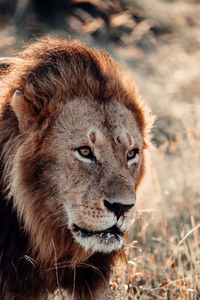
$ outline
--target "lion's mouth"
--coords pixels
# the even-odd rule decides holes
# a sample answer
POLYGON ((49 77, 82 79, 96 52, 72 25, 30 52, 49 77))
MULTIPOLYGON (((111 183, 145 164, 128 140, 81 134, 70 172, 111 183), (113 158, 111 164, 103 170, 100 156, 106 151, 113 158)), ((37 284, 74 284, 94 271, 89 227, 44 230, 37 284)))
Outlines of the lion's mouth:
POLYGON ((114 238, 118 240, 121 240, 123 236, 123 231, 122 233, 116 225, 114 225, 106 230, 100 231, 89 231, 81 228, 75 224, 73 226, 73 230, 77 233, 83 238, 87 238, 92 236, 96 236, 102 239, 108 240, 109 239, 114 238))

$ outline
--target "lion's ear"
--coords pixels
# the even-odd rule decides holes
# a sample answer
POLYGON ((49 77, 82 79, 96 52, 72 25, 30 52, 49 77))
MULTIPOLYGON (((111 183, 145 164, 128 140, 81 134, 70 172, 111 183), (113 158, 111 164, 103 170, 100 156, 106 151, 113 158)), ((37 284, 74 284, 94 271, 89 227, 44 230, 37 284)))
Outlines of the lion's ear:
POLYGON ((25 131, 30 130, 30 128, 34 126, 35 123, 36 125, 38 114, 34 108, 34 107, 31 102, 26 99, 25 98, 23 92, 20 90, 16 90, 12 98, 11 103, 12 108, 18 120, 20 130, 25 131))

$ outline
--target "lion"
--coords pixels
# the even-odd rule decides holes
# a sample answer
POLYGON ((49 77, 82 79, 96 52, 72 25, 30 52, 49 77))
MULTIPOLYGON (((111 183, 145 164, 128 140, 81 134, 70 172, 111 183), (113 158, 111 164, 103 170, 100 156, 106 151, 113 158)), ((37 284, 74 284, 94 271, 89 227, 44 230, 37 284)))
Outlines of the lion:
POLYGON ((110 274, 115 261, 124 254, 125 238, 132 222, 137 190, 145 173, 146 158, 150 147, 150 131, 152 124, 151 110, 145 100, 140 97, 132 80, 107 53, 101 50, 94 50, 81 43, 46 36, 25 47, 16 58, 6 58, 1 60, 0 69, 1 80, 0 99, 0 277, 0 300, 43 300, 58 289, 64 289, 73 300, 107 299, 110 274))

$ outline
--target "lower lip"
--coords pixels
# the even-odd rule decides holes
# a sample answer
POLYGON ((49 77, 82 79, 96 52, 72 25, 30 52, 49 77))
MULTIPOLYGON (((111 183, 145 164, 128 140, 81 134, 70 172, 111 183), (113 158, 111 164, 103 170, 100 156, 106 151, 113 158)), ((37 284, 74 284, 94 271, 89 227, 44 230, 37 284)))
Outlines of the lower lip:
POLYGON ((82 238, 86 238, 94 236, 96 236, 102 239, 109 239, 114 238, 118 240, 121 240, 123 233, 118 229, 116 225, 113 226, 103 231, 88 231, 84 229, 82 229, 78 226, 75 224, 74 223, 73 228, 74 232, 78 233, 82 238))

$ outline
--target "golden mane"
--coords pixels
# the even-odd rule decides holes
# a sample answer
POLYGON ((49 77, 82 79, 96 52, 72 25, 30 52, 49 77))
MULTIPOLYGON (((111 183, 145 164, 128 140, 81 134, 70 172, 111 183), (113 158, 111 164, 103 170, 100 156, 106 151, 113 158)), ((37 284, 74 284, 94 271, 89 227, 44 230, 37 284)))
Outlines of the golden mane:
POLYGON ((43 114, 54 114, 55 104, 52 113, 50 107, 55 103, 63 102, 76 98, 87 98, 92 101, 93 100, 99 101, 99 103, 106 103, 116 100, 122 103, 129 109, 134 112, 137 123, 146 139, 147 133, 152 124, 152 119, 149 108, 145 100, 139 97, 132 79, 126 73, 122 71, 118 64, 104 51, 100 50, 93 50, 85 45, 77 42, 70 42, 55 38, 43 38, 28 46, 18 56, 22 59, 15 60, 15 65, 12 73, 5 78, 6 84, 9 90, 6 97, 10 98, 16 90, 22 90, 26 99, 31 99, 36 115, 38 110, 43 114), (44 111, 48 106, 48 111, 44 111))

